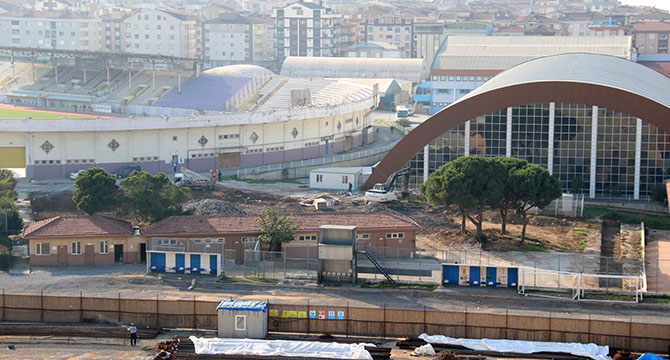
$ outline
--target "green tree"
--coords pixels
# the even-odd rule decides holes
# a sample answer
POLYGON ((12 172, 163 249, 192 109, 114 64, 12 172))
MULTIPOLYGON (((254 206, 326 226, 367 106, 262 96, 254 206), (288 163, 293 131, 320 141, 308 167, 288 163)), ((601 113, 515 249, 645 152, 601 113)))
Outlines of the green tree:
POLYGON ((5 196, 6 197, 0 197, 0 236, 7 234, 11 235, 20 233, 23 228, 23 220, 20 215, 14 198, 5 196), (6 217, 6 223, 5 220, 5 215, 6 217))
POLYGON ((15 191, 15 188, 17 181, 14 177, 13 172, 7 169, 0 169, 0 197, 7 197, 16 198, 17 195, 15 191))
POLYGON ((482 235, 483 213, 488 207, 497 206, 500 201, 505 180, 505 169, 500 162, 491 158, 472 156, 459 158, 442 166, 435 171, 421 187, 421 191, 432 205, 452 205, 457 207, 462 216, 470 220, 476 227, 476 238, 481 241, 482 235))
POLYGON ((583 190, 584 186, 584 182, 582 178, 576 176, 572 178, 570 187, 573 194, 581 194, 583 190))
POLYGON ((11 263, 11 257, 10 250, 4 246, 0 245, 0 271, 9 271, 9 270, 11 263))
POLYGON ((652 187, 651 192, 651 196, 652 200, 658 202, 662 204, 666 204, 668 199, 668 197, 666 187, 664 184, 657 184, 652 187))
POLYGON ((298 226, 294 224, 292 216, 281 216, 277 210, 270 208, 264 208, 262 212, 257 216, 256 221, 263 233, 260 237, 262 242, 270 245, 270 251, 281 252, 281 243, 292 241, 294 238, 294 233, 298 226))
POLYGON ((513 209, 517 201, 518 195, 514 189, 516 188, 507 183, 511 180, 509 174, 516 170, 524 167, 528 165, 527 161, 515 158, 499 157, 492 158, 499 162, 505 169, 504 174, 504 184, 499 204, 496 207, 498 208, 501 218, 501 233, 506 234, 506 221, 507 215, 510 209, 513 209))
POLYGON ((165 174, 161 173, 154 175, 144 171, 133 171, 128 178, 121 181, 122 199, 118 211, 122 213, 130 214, 139 220, 155 222, 172 215, 180 215, 184 214, 182 204, 190 198, 190 190, 171 183, 169 179, 165 174))
POLYGON ((560 180, 550 175, 547 169, 535 164, 528 164, 523 167, 510 172, 507 186, 513 187, 513 191, 517 194, 516 206, 515 207, 517 212, 522 218, 522 224, 521 243, 525 241, 527 222, 527 213, 532 207, 542 208, 547 206, 554 200, 561 196, 562 193, 560 180))
POLYGON ((103 211, 113 209, 118 199, 119 192, 115 176, 106 172, 104 169, 95 167, 87 170, 78 175, 75 181, 75 189, 73 193, 73 199, 78 209, 89 215, 103 211))

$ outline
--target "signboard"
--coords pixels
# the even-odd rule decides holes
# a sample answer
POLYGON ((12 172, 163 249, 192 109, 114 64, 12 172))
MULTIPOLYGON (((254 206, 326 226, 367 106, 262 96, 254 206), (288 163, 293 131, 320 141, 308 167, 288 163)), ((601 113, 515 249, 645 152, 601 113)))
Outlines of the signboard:
POLYGON ((309 318, 311 319, 315 319, 317 318, 316 313, 316 311, 314 310, 310 310, 309 313, 309 318))
POLYGON ((344 315, 344 311, 338 311, 337 314, 337 320, 345 320, 344 315))
POLYGON ((283 318, 287 318, 290 317, 290 311, 286 310, 283 310, 282 315, 283 318))
POLYGON ((325 136, 321 137, 321 141, 326 141, 335 139, 334 138, 334 136, 332 135, 328 136, 325 136))
POLYGON ((322 320, 325 320, 325 311, 319 311, 318 314, 318 318, 322 320))
POLYGON ((328 319, 331 320, 335 320, 335 311, 329 311, 328 314, 328 319))
POLYGON ((289 311, 289 317, 294 318, 298 317, 297 312, 298 311, 289 311))
POLYGON ((305 318, 307 317, 307 313, 304 311, 298 311, 298 313, 297 317, 300 318, 305 318))
POLYGON ((275 317, 279 316, 279 313, 277 309, 270 309, 269 312, 269 316, 273 316, 275 317))

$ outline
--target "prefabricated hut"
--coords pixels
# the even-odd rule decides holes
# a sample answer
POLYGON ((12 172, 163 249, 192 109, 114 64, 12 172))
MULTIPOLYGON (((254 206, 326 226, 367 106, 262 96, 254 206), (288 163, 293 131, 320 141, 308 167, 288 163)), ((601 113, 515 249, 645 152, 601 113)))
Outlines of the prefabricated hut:
POLYGON ((363 183, 363 167, 332 167, 330 168, 318 168, 310 171, 309 178, 309 187, 313 189, 336 190, 343 190, 345 191, 349 189, 349 184, 352 184, 352 190, 357 190, 363 183))
POLYGON ((268 328, 268 315, 267 310, 269 303, 265 301, 237 300, 230 299, 222 301, 217 307, 218 325, 218 338, 237 338, 262 339, 267 336, 268 328))

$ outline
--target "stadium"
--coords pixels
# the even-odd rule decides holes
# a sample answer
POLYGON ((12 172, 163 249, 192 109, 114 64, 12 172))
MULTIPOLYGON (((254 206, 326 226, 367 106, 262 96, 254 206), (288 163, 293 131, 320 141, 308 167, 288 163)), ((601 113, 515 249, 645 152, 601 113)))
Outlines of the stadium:
POLYGON ((276 75, 260 66, 234 65, 211 69, 200 73, 197 61, 191 59, 165 58, 133 59, 144 63, 113 64, 105 60, 71 57, 45 64, 22 62, 5 63, 0 66, 0 77, 5 83, 3 88, 5 100, 10 105, 0 110, 4 116, 0 123, 0 167, 24 169, 28 178, 37 179, 64 177, 71 172, 92 167, 101 167, 111 172, 132 163, 147 171, 172 173, 182 166, 197 171, 251 167, 319 157, 345 151, 374 141, 368 115, 379 99, 375 87, 340 80, 290 78, 276 75), (50 108, 64 113, 34 111, 34 108, 50 108), (194 62, 190 73, 183 70, 187 61, 194 62))
POLYGON ((411 185, 416 189, 441 165, 459 157, 468 155, 517 157, 545 167, 561 180, 566 192, 582 193, 589 198, 641 200, 648 199, 654 186, 661 184, 670 176, 670 79, 646 66, 613 56, 589 54, 564 54, 544 57, 522 63, 498 75, 445 108, 414 129, 393 148, 376 168, 365 185, 369 187, 406 166, 412 168, 411 185))

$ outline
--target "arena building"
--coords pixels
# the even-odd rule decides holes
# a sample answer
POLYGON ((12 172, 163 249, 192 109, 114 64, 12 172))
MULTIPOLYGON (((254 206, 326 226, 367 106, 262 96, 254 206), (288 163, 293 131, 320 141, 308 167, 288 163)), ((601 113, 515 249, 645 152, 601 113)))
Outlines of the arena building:
MULTIPOLYGON (((123 85, 107 100, 111 108, 119 108, 133 115, 104 118, 78 119, 64 117, 58 120, 31 118, 0 120, 0 154, 25 153, 26 176, 35 179, 65 177, 71 172, 97 166, 112 172, 128 164, 138 164, 146 171, 172 173, 182 165, 196 171, 250 167, 319 157, 347 150, 371 142, 373 134, 369 125, 368 114, 378 102, 378 96, 373 87, 339 80, 289 78, 275 75, 263 68, 245 65, 234 65, 205 71, 201 76, 188 78, 173 87, 167 78, 137 74, 131 78, 142 83, 142 87, 123 85)), ((0 156, 0 167, 8 167, 8 156, 0 156)))
POLYGON ((531 60, 503 72, 454 102, 414 129, 393 148, 376 168, 365 186, 385 181, 390 174, 409 164, 412 170, 411 182, 415 190, 440 166, 461 156, 472 155, 517 157, 545 167, 562 181, 565 191, 583 193, 589 198, 623 198, 633 200, 649 198, 652 187, 670 176, 670 79, 647 67, 619 57, 593 54, 563 54, 531 60))

